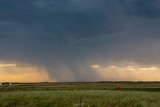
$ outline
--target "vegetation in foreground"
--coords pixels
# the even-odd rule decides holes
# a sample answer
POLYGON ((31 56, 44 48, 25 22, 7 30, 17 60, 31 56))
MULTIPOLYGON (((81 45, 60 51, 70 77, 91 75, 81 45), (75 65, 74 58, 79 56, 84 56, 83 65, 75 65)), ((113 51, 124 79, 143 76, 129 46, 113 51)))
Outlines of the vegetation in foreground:
POLYGON ((58 83, 50 82, 44 82, 40 83, 12 83, 12 85, 1 85, 0 88, 0 107, 160 107, 160 82, 67 82, 62 82, 58 83))
POLYGON ((160 92, 160 82, 43 82, 39 83, 13 83, 12 85, 8 85, 0 86, 0 91, 22 91, 20 90, 27 91, 31 91, 35 90, 38 91, 59 90, 115 90, 117 86, 119 86, 125 91, 141 91, 160 92))
POLYGON ((0 93, 0 107, 160 107, 160 92, 153 92, 133 91, 121 91, 101 90, 84 90, 82 91, 78 90, 72 91, 62 90, 56 91, 13 91, 5 92, 7 91, 1 92, 0 93))

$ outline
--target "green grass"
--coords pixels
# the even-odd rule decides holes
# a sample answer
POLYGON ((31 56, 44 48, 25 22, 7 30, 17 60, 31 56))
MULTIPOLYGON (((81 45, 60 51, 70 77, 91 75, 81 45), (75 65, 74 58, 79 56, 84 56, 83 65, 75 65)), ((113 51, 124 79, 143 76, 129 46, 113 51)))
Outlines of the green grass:
POLYGON ((147 91, 160 92, 160 82, 60 82, 56 83, 52 82, 47 82, 43 83, 43 82, 41 83, 14 83, 10 86, 0 86, 0 91, 22 91, 20 90, 27 91, 34 91, 32 90, 41 91, 58 90, 115 90, 117 85, 122 87, 124 91, 147 91))
POLYGON ((133 91, 121 91, 101 90, 77 90, 73 91, 61 90, 57 90, 53 91, 14 91, 4 92, 0 92, 0 107, 80 107, 80 98, 82 98, 82 107, 160 107, 160 92, 153 92, 133 91))
POLYGON ((80 99, 82 100, 81 107, 160 107, 160 82, 75 82, 64 82, 56 83, 50 82, 47 82, 43 83, 15 83, 10 86, 8 85, 0 86, 0 107, 80 107, 80 99), (118 91, 116 88, 118 86, 122 87, 122 89, 118 91))

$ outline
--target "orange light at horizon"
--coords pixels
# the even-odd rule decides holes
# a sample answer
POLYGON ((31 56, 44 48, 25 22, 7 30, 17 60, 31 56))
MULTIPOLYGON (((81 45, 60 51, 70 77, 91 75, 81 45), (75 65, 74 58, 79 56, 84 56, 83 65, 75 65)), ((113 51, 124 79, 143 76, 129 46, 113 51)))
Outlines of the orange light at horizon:
POLYGON ((16 67, 16 64, 0 64, 0 67, 16 67))
POLYGON ((96 74, 99 75, 102 80, 120 81, 160 81, 160 67, 156 66, 144 66, 136 64, 132 65, 125 65, 121 66, 115 65, 102 66, 95 64, 97 65, 91 65, 90 68, 93 69, 96 74))
POLYGON ((23 66, 25 67, 19 67, 15 64, 0 64, 0 82, 37 82, 48 81, 52 81, 49 78, 48 73, 43 68, 31 67, 23 66))

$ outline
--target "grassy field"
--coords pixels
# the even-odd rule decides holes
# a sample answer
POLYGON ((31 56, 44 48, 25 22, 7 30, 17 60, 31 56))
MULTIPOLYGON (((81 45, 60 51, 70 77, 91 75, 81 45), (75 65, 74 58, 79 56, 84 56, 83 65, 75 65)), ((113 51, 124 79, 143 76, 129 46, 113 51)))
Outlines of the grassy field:
POLYGON ((12 85, 8 85, 0 86, 0 91, 17 91, 24 90, 22 91, 35 90, 42 90, 40 91, 49 90, 115 90, 117 85, 123 88, 122 90, 127 91, 125 90, 130 91, 128 90, 133 91, 159 91, 160 93, 160 82, 56 82, 58 83, 50 82, 44 82, 40 83, 13 83, 12 85))
POLYGON ((0 107, 80 107, 81 104, 81 107, 159 107, 160 105, 160 93, 158 92, 145 92, 131 91, 133 92, 127 91, 119 91, 99 90, 89 90, 77 91, 79 90, 73 91, 68 91, 63 90, 59 91, 19 91, 1 92, 0 95, 0 107))
POLYGON ((160 83, 158 82, 104 82, 99 82, 97 83, 16 83, 10 86, 0 86, 0 107, 160 107, 160 83), (122 87, 122 89, 117 91, 116 86, 118 86, 122 87))

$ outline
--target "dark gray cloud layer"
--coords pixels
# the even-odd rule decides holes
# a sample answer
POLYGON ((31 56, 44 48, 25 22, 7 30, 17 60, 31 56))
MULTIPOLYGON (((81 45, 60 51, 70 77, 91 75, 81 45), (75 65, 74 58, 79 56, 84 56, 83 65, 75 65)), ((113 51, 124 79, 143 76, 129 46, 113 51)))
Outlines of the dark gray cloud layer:
POLYGON ((134 61, 143 64, 159 64, 160 60, 159 56, 160 40, 159 36, 160 32, 160 0, 0 0, 0 60, 11 61, 17 61, 17 62, 33 64, 46 67, 51 75, 58 80, 62 81, 66 80, 67 81, 71 80, 76 81, 89 80, 98 80, 98 77, 89 68, 88 64, 99 63, 106 64, 111 61, 133 60, 134 61), (66 75, 65 79, 63 75, 66 75))

